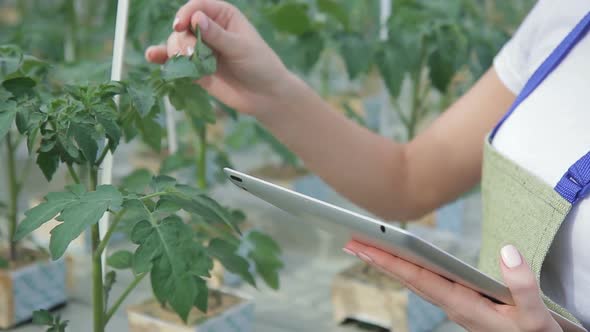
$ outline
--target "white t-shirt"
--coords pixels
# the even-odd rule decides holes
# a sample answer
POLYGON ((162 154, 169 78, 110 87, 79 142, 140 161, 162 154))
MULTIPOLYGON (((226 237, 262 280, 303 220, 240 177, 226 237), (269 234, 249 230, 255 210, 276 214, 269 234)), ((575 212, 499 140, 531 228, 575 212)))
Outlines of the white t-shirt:
MULTIPOLYGON (((501 153, 554 187, 570 166, 590 151, 590 32, 576 46, 562 62, 513 113, 499 130, 492 143, 501 153)), ((535 70, 590 9, 590 0, 540 0, 529 14, 516 33, 495 58, 494 66, 503 84, 517 95, 535 70)), ((585 327, 590 327, 590 198, 586 198, 577 204, 562 225, 549 252, 541 273, 541 287, 546 295, 567 309, 584 323, 585 327)))

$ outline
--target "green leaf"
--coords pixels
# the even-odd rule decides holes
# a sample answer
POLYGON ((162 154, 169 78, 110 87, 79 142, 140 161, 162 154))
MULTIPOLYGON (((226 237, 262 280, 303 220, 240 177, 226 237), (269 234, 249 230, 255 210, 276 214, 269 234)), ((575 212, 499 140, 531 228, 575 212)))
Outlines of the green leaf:
POLYGON ((131 268, 132 264, 133 255, 131 252, 124 250, 119 250, 107 258, 107 264, 112 267, 116 269, 126 269, 131 268))
POLYGON ((333 0, 317 0, 317 3, 319 10, 327 14, 335 19, 341 23, 344 28, 348 28, 349 24, 349 20, 348 13, 346 7, 337 1, 333 0))
POLYGON ((116 278, 117 276, 116 271, 110 270, 112 271, 107 272, 105 276, 104 287, 103 285, 104 289, 105 299, 104 298, 105 303, 108 303, 108 299, 113 286, 116 282, 116 278))
POLYGON ((150 171, 146 169, 136 169, 129 175, 122 180, 121 187, 126 190, 133 193, 143 193, 148 185, 152 182, 152 175, 150 171))
POLYGON ((76 185, 69 188, 70 190, 66 192, 49 193, 45 198, 45 202, 38 205, 25 212, 25 219, 18 224, 15 234, 15 240, 18 241, 48 221, 52 219, 67 207, 75 203, 75 202, 81 198, 75 192, 85 189, 82 185, 76 185))
POLYGON ((38 310, 33 312, 33 323, 37 325, 53 325, 54 319, 53 315, 47 310, 38 310))
POLYGON ((50 181, 57 170, 59 165, 59 156, 53 153, 47 152, 38 153, 36 162, 42 171, 46 179, 50 181))
POLYGON ((194 50, 194 53, 192 57, 192 60, 196 67, 201 77, 213 74, 217 69, 217 61, 212 50, 202 41, 200 29, 197 27, 196 35, 197 39, 194 50))
POLYGON ((197 291, 197 295, 195 298, 194 302, 194 306, 204 313, 208 311, 208 306, 209 290, 206 283, 203 279, 198 278, 194 278, 195 280, 196 287, 197 291))
POLYGON ((168 60, 164 65, 162 69, 162 78, 168 81, 186 78, 190 79, 195 80, 200 78, 200 74, 194 64, 189 57, 183 56, 175 56, 168 60))
POLYGON ((193 127, 198 127, 208 123, 215 123, 216 117, 211 104, 209 96, 205 90, 189 81, 182 80, 175 83, 174 88, 169 95, 170 103, 179 111, 185 111, 193 123, 193 127))
POLYGON ((139 114, 143 117, 150 113, 151 109, 155 105, 156 101, 153 90, 146 84, 139 84, 137 85, 132 85, 128 86, 127 90, 131 99, 133 106, 138 110, 139 114))
POLYGON ((96 161, 98 150, 98 145, 96 140, 91 135, 95 128, 88 125, 72 125, 71 127, 73 134, 77 144, 85 158, 89 163, 93 165, 96 161))
POLYGON ((97 186, 96 191, 82 193, 75 202, 75 204, 69 204, 60 214, 56 219, 63 222, 51 230, 51 235, 49 248, 53 258, 56 259, 62 256, 70 242, 80 235, 85 229, 99 221, 106 211, 110 209, 114 210, 119 209, 122 203, 122 195, 114 186, 108 185, 97 186))
POLYGON ((33 94, 33 89, 36 85, 36 82, 32 79, 28 77, 17 77, 4 81, 2 84, 3 87, 13 95, 18 98, 20 97, 29 96, 33 94))
POLYGON ((229 271, 238 275, 248 283, 255 287, 256 283, 252 275, 249 270, 249 264, 247 260, 237 254, 238 247, 235 245, 226 241, 216 238, 211 240, 207 249, 211 256, 219 260, 224 267, 229 271))
POLYGON ((254 231, 249 233, 245 240, 249 243, 252 249, 247 256, 254 261, 257 274, 261 276, 267 285, 273 289, 277 290, 280 286, 279 279, 279 272, 283 265, 280 256, 281 250, 277 243, 268 236, 259 232, 254 231))
POLYGON ((130 200, 126 200, 123 204, 123 209, 124 213, 119 224, 118 231, 125 232, 123 233, 131 234, 133 228, 138 222, 143 221, 148 221, 150 218, 150 213, 145 206, 140 200, 136 199, 132 199, 130 200))
POLYGON ((145 118, 139 120, 138 127, 142 137, 143 141, 156 151, 161 151, 161 146, 163 131, 162 126, 156 120, 156 119, 150 116, 146 116, 145 118))
POLYGON ((199 257, 201 250, 199 244, 194 242, 193 231, 179 217, 169 216, 156 225, 146 221, 139 222, 134 228, 131 237, 132 241, 139 245, 134 254, 133 261, 133 266, 135 273, 145 272, 151 270, 150 277, 154 294, 161 303, 168 303, 181 318, 186 321, 189 312, 195 301, 197 294, 197 286, 192 272, 196 257, 199 257))
POLYGON ((162 163, 160 170, 160 174, 169 174, 178 170, 191 166, 193 166, 194 162, 191 158, 187 157, 184 153, 179 152, 166 157, 162 163))
POLYGON ((273 6, 266 11, 266 15, 275 28, 280 31, 296 35, 300 35, 312 29, 312 24, 308 14, 308 8, 307 4, 297 2, 293 1, 289 1, 273 6))
POLYGON ((153 178, 150 185, 150 187, 156 192, 165 192, 176 191, 176 183, 177 185, 176 179, 173 178, 169 176, 163 175, 159 175, 154 177, 153 178))
POLYGON ((348 74, 351 80, 357 78, 359 74, 368 72, 370 70, 373 59, 373 45, 363 36, 356 34, 348 34, 343 36, 339 39, 340 45, 340 52, 344 60, 348 74))

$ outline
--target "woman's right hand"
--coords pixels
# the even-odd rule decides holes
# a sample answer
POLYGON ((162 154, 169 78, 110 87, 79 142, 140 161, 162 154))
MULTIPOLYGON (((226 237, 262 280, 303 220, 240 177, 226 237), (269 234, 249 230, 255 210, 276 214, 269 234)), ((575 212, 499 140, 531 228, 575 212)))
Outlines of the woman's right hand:
POLYGON ((229 106, 241 112, 252 115, 258 115, 270 111, 282 95, 290 89, 289 84, 293 77, 275 53, 266 43, 242 13, 231 4, 218 0, 190 0, 178 11, 173 24, 173 31, 165 45, 152 46, 147 49, 145 55, 148 61, 155 63, 164 63, 170 57, 180 54, 185 55, 193 50, 196 39, 190 29, 199 26, 202 34, 202 39, 215 53, 218 63, 218 68, 215 74, 201 79, 198 83, 213 96, 229 106))

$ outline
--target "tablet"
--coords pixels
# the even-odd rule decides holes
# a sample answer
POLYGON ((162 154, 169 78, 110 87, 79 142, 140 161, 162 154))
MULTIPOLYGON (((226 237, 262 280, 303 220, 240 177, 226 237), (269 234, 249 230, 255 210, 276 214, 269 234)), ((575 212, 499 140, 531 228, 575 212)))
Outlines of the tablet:
MULTIPOLYGON (((249 193, 289 213, 307 221, 320 228, 328 229, 336 227, 345 231, 356 241, 375 247, 390 253, 438 274, 448 279, 470 288, 498 303, 513 304, 510 291, 504 284, 498 281, 432 244, 409 232, 385 222, 350 211, 257 178, 226 167, 224 170, 232 183, 249 193)), ((566 331, 586 331, 584 328, 568 320, 564 317, 552 311, 552 315, 566 331)))

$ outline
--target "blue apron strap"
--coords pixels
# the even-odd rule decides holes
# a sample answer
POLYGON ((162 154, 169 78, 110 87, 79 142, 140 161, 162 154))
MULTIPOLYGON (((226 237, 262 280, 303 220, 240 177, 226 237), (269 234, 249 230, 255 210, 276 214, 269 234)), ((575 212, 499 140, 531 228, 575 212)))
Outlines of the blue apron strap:
POLYGON ((556 185, 555 190, 564 198, 573 205, 590 194, 590 152, 589 152, 572 165, 556 185))
POLYGON ((492 131, 489 137, 491 142, 492 141, 498 130, 506 120, 514 111, 519 105, 523 101, 527 98, 562 61, 579 41, 583 38, 590 28, 590 11, 584 17, 553 51, 534 73, 527 82, 508 111, 498 123, 492 131))

